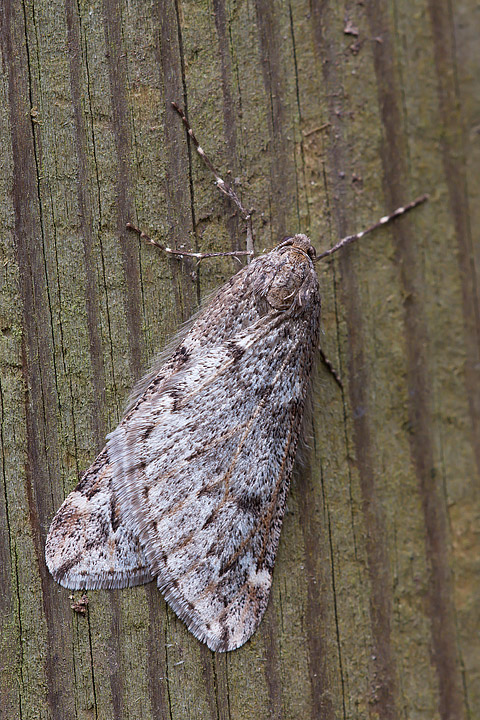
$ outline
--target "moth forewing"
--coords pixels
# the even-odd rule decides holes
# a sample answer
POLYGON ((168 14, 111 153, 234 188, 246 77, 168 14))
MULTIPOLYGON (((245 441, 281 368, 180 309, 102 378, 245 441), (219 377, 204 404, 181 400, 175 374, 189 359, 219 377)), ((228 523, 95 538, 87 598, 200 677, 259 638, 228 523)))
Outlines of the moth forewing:
POLYGON ((111 577, 123 578, 118 541, 130 532, 129 563, 138 566, 136 583, 145 571, 145 582, 154 576, 168 603, 194 634, 214 650, 232 650, 244 644, 258 626, 268 602, 274 563, 315 351, 318 343, 320 302, 314 250, 306 236, 296 235, 242 269, 215 294, 175 350, 136 399, 93 466, 65 502, 54 521, 47 540, 47 563, 54 577, 66 584, 81 577, 88 583, 91 565, 83 557, 87 543, 101 560, 102 570, 92 569, 96 587, 112 587, 111 577), (96 524, 94 544, 85 540, 92 531, 92 517, 96 524), (102 512, 93 507, 98 494, 102 495, 102 512), (96 480, 102 490, 91 492, 96 480), (110 514, 104 512, 110 498, 110 514))
POLYGON ((47 538, 45 551, 47 567, 57 582, 70 589, 120 588, 144 583, 153 579, 138 539, 121 518, 111 482, 111 465, 105 447, 73 491, 69 494, 52 521, 47 538))

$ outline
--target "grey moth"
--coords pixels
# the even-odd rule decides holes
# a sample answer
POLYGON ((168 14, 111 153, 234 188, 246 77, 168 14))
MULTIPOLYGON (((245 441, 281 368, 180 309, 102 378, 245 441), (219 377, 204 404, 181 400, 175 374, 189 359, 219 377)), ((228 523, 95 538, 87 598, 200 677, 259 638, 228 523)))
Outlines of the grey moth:
POLYGON ((164 362, 141 384, 119 426, 108 436, 106 446, 58 511, 50 527, 46 544, 46 561, 51 574, 61 585, 73 589, 119 588, 155 580, 169 605, 197 638, 214 650, 233 650, 247 641, 260 623, 269 599, 272 574, 319 333, 320 299, 314 249, 306 235, 294 235, 266 254, 255 258, 220 288, 164 362))

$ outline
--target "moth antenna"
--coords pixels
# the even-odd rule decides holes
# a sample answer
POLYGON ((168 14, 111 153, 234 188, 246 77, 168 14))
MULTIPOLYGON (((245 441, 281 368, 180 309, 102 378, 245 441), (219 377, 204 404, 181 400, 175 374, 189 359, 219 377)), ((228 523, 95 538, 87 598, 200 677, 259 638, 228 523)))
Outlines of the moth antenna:
POLYGON ((428 194, 424 194, 405 206, 397 208, 396 210, 389 215, 380 218, 380 220, 363 231, 346 237, 337 242, 332 248, 323 252, 316 257, 316 262, 326 257, 331 255, 347 245, 359 240, 367 234, 392 221, 396 218, 418 206, 428 200, 429 196, 428 194))
MULTIPOLYGON (((252 212, 245 209, 240 199, 232 187, 223 180, 216 168, 199 143, 187 118, 183 110, 177 103, 172 101, 171 104, 173 108, 180 116, 189 136, 191 139, 197 152, 208 169, 212 172, 215 177, 215 183, 220 191, 228 197, 235 204, 247 226, 247 238, 246 242, 247 250, 245 254, 250 255, 254 255, 254 240, 251 216, 252 212)), ((237 253, 224 253, 227 254, 239 254, 237 253)))

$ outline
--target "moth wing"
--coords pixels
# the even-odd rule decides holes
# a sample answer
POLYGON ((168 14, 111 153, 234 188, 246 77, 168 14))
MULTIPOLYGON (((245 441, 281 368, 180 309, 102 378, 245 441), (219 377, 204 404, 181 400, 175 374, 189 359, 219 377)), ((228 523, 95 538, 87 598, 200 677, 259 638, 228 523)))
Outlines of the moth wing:
MULTIPOLYGON (((67 497, 53 519, 46 540, 45 554, 47 566, 54 579, 63 586, 72 589, 118 588, 137 585, 151 581, 154 577, 149 568, 144 552, 138 539, 123 519, 112 482, 113 469, 106 446, 84 475, 78 485, 67 497)), ((160 385, 183 364, 183 355, 173 352, 180 339, 176 335, 160 356, 155 366, 138 384, 130 397, 126 413, 126 419, 144 394, 148 394, 148 387, 154 379, 156 386, 160 385)))
POLYGON ((318 317, 295 324, 284 323, 279 313, 260 318, 253 327, 241 332, 188 363, 124 424, 111 434, 107 445, 114 467, 113 482, 123 514, 139 538, 152 572, 158 576, 158 586, 173 609, 193 633, 213 650, 232 650, 244 644, 255 630, 267 606, 275 558, 299 432, 316 339, 318 317))
POLYGON ((112 466, 109 461, 108 453, 105 448, 87 471, 78 485, 67 497, 52 521, 47 537, 45 552, 47 566, 56 581, 65 587, 72 589, 120 588, 144 583, 153 579, 145 555, 137 538, 123 521, 111 481, 112 466))

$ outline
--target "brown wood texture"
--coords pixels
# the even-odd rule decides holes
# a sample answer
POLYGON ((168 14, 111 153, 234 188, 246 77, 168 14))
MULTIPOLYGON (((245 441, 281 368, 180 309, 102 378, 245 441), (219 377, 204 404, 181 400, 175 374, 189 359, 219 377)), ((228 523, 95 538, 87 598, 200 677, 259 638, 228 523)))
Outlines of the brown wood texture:
POLYGON ((331 0, 80 1, 3 0, 1 7, 0 198, 2 236, 0 266, 0 432, 1 454, 0 549, 0 717, 11 719, 297 719, 466 720, 478 717, 480 705, 480 378, 479 242, 480 212, 480 16, 474 0, 408 0, 335 3, 331 0), (321 365, 317 371, 309 448, 293 482, 276 565, 271 600, 258 633, 239 651, 217 656, 196 641, 165 604, 155 585, 123 590, 90 592, 86 617, 72 612, 70 594, 51 579, 44 562, 45 536, 52 516, 117 423, 130 389, 175 329, 196 310, 200 298, 236 270, 233 261, 181 262, 169 259, 124 229, 129 219, 171 246, 216 250, 242 247, 244 227, 186 141, 185 131, 169 106, 172 99, 186 106, 203 147, 238 186, 246 205, 253 205, 258 250, 272 246, 286 233, 307 232, 319 250, 427 191, 431 202, 352 247, 319 269, 323 296, 323 349, 344 378, 343 393, 321 365))

